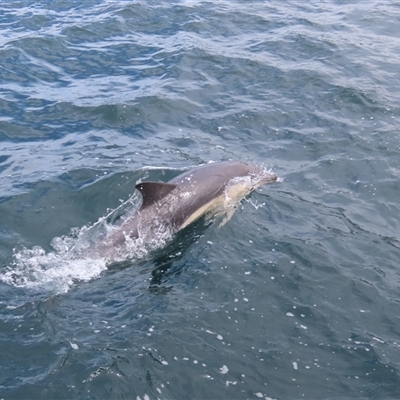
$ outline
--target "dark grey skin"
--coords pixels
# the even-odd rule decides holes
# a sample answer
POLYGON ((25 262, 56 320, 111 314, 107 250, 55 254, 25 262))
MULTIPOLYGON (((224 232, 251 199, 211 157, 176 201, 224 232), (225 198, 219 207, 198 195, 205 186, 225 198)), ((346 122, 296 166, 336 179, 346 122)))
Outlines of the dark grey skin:
POLYGON ((159 237, 164 234, 172 235, 204 215, 213 212, 223 210, 227 196, 237 202, 259 186, 277 181, 277 176, 247 163, 231 161, 203 165, 184 172, 166 183, 158 182, 141 182, 134 187, 141 192, 143 200, 140 209, 113 231, 109 235, 98 248, 100 254, 109 254, 111 249, 119 248, 125 245, 127 240, 139 239, 146 241, 159 237))

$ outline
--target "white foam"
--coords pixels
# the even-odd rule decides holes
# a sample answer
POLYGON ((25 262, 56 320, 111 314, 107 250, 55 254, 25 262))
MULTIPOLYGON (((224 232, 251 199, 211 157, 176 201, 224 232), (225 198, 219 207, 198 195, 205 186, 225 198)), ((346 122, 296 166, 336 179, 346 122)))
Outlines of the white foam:
POLYGON ((221 374, 226 374, 229 370, 229 368, 225 365, 224 365, 220 368, 219 369, 221 374))
POLYGON ((0 276, 1 281, 16 287, 32 289, 45 289, 59 293, 68 291, 73 284, 77 281, 89 281, 99 276, 102 271, 106 269, 105 261, 101 259, 76 259, 70 258, 64 253, 50 252, 46 253, 41 247, 35 247, 31 249, 24 249, 14 254, 14 261, 0 276))
POLYGON ((30 249, 26 248, 16 251, 13 256, 13 261, 0 274, 0 281, 15 287, 49 291, 59 293, 67 292, 76 282, 86 282, 98 278, 110 263, 146 257, 150 250, 162 247, 165 243, 169 232, 164 232, 144 247, 141 239, 127 241, 121 250, 103 256, 96 251, 96 244, 116 227, 111 224, 116 214, 120 215, 135 212, 137 208, 137 199, 133 196, 116 209, 111 211, 91 226, 84 226, 80 228, 72 228, 70 234, 62 237, 56 237, 51 241, 52 251, 46 252, 42 247, 36 246, 30 249), (111 221, 110 225, 107 221, 111 221))

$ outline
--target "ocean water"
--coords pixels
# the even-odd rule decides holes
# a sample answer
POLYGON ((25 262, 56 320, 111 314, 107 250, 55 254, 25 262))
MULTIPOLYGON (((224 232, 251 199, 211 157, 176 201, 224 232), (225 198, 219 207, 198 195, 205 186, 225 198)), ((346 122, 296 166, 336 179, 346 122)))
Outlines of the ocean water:
POLYGON ((395 0, 185 1, 20 1, 2 1, 0 8, 0 399, 400 399, 400 203, 400 4, 395 0), (243 200, 231 220, 220 228, 218 221, 198 221, 152 252, 142 251, 119 264, 108 266, 105 260, 88 258, 84 253, 121 214, 135 208, 141 200, 133 187, 141 179, 165 181, 195 165, 229 159, 248 161, 277 173, 280 182, 260 188, 243 200), (83 244, 80 257, 71 257, 70 251, 83 244))

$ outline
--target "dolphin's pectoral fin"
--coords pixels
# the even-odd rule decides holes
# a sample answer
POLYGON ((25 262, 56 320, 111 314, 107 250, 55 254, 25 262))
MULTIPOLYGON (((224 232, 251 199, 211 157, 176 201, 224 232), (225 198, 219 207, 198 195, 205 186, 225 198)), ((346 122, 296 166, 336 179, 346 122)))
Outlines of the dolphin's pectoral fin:
POLYGON ((168 183, 156 182, 146 181, 148 182, 141 182, 134 187, 141 192, 143 199, 141 210, 155 203, 163 198, 168 195, 171 191, 177 187, 177 185, 168 183))
POLYGON ((219 223, 219 228, 220 228, 226 224, 232 217, 236 210, 236 207, 230 207, 226 212, 224 217, 220 224, 219 223))

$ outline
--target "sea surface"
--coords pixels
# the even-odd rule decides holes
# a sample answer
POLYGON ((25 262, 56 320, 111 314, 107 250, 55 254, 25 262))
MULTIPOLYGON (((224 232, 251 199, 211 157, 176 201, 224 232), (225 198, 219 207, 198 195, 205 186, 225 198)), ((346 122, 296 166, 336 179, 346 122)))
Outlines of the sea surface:
POLYGON ((394 0, 148 1, 101 0, 79 1, 49 0, 4 0, 0 5, 0 399, 400 399, 400 3, 394 0), (243 200, 229 223, 202 219, 151 251, 139 248, 122 263, 108 265, 104 259, 88 257, 85 253, 120 216, 138 206, 141 197, 133 187, 141 179, 166 181, 194 166, 227 160, 247 161, 278 174, 279 182, 259 188, 243 200), (81 257, 72 257, 70 250, 82 246, 81 257))

